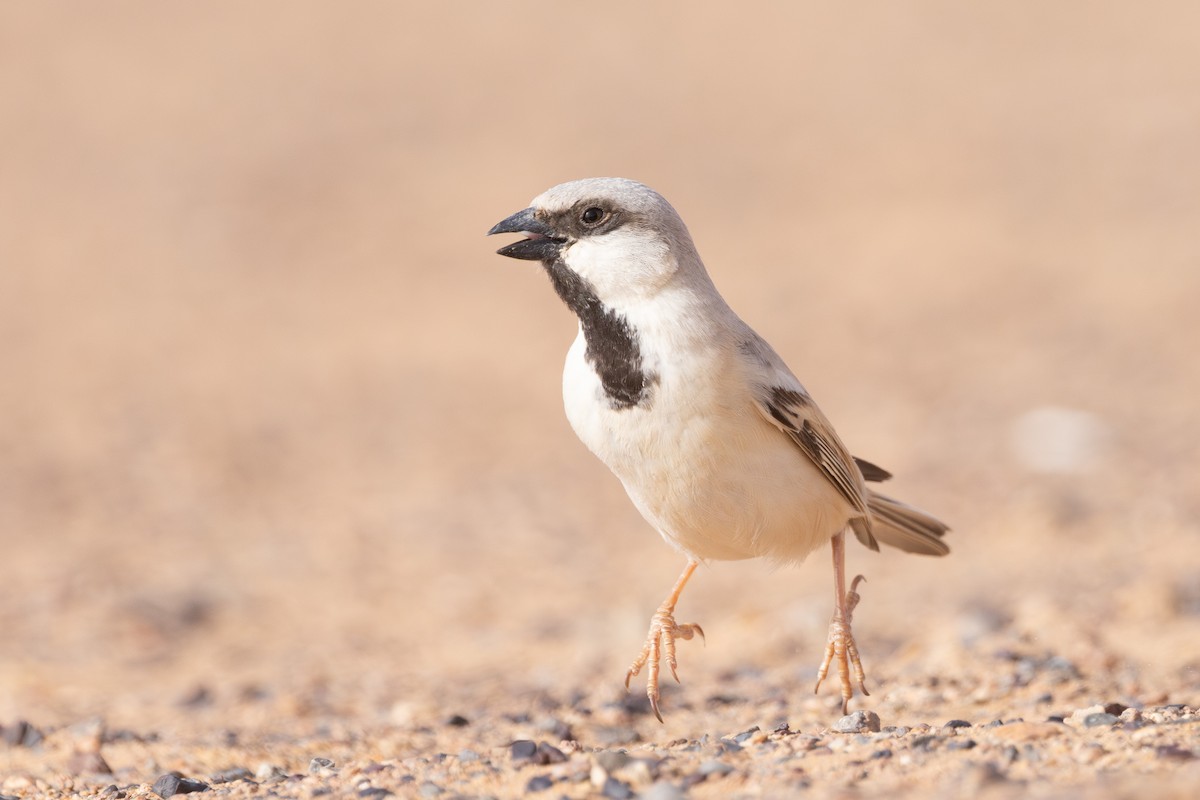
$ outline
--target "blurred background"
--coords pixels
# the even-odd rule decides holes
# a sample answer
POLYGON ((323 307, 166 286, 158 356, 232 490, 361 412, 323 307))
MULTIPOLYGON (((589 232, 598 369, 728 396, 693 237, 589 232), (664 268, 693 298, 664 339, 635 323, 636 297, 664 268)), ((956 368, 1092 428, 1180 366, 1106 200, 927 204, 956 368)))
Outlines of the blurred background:
MULTIPOLYGON (((580 177, 617 174, 652 184, 680 210, 725 298, 790 362, 855 452, 895 472, 891 491, 951 523, 952 556, 936 561, 853 548, 850 569, 869 576, 855 626, 881 702, 922 676, 963 667, 963 699, 987 688, 978 642, 991 638, 1070 660, 1087 676, 1112 675, 1124 698, 1194 700, 1200 691, 1200 320, 1200 11, 1191 3, 929 3, 863 7, 594 4, 21 4, 0 8, 0 715, 56 725, 99 714, 116 724, 163 722, 185 705, 232 709, 257 698, 263 717, 325 710, 400 722, 542 691, 621 690, 620 679, 683 562, 638 518, 617 482, 577 443, 561 412, 560 367, 576 325, 536 266, 499 258, 484 231, 553 184, 580 177)), ((796 569, 718 563, 702 569, 684 596, 679 619, 704 623, 708 645, 683 644, 679 703, 717 690, 727 669, 771 669, 784 689, 827 716, 836 699, 808 694, 832 605, 827 556, 796 569)))

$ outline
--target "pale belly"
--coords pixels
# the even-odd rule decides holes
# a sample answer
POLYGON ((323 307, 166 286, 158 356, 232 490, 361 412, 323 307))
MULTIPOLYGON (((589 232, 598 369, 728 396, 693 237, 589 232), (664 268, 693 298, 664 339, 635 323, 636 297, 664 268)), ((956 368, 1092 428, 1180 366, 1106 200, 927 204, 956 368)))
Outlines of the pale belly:
POLYGON ((661 383, 646 407, 615 409, 603 400, 598 381, 582 358, 569 357, 564 378, 564 400, 569 421, 579 437, 622 481, 636 507, 670 544, 688 555, 702 559, 731 560, 762 557, 781 562, 797 562, 844 529, 851 513, 848 504, 793 442, 759 414, 749 393, 738 394, 737 387, 716 387, 721 399, 699 396, 683 381, 661 383))

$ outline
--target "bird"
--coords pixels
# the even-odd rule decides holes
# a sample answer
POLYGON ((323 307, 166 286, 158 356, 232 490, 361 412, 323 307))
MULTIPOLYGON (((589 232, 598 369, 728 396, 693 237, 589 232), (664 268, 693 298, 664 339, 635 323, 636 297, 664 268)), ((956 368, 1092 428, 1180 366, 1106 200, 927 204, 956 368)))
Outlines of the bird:
POLYGON ((950 552, 943 538, 949 527, 932 516, 866 486, 892 477, 884 468, 852 456, 810 394, 773 348, 731 309, 714 284, 680 215, 662 195, 640 182, 622 178, 586 178, 556 185, 534 198, 529 206, 496 223, 487 233, 522 235, 496 252, 509 258, 540 262, 559 298, 578 319, 578 332, 566 355, 562 385, 565 413, 576 435, 620 480, 634 506, 663 539, 686 558, 685 569, 651 619, 645 643, 625 674, 625 687, 646 668, 646 692, 653 714, 662 722, 659 678, 663 661, 678 683, 676 642, 705 634, 697 623, 677 624, 674 612, 686 584, 701 562, 761 558, 780 565, 796 564, 828 542, 832 548, 834 607, 814 693, 836 664, 844 715, 856 688, 867 696, 866 677, 851 625, 862 574, 846 586, 845 535, 848 529, 866 547, 878 551, 880 542, 910 553, 941 556, 950 552))

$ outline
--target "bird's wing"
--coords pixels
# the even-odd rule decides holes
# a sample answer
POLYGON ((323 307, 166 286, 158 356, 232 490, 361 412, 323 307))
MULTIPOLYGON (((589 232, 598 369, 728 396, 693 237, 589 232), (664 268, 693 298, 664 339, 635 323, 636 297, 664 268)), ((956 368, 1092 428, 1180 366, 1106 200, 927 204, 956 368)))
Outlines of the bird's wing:
POLYGON ((773 424, 792 439, 855 510, 863 514, 867 511, 862 483, 863 479, 854 461, 834 432, 828 422, 806 394, 789 387, 772 386, 756 398, 759 411, 773 424))
POLYGON ((859 541, 871 549, 878 550, 880 541, 908 552, 943 556, 950 550, 941 540, 948 529, 946 525, 921 511, 867 489, 863 481, 881 482, 891 477, 889 472, 867 461, 851 456, 828 421, 799 382, 769 345, 754 333, 748 331, 748 338, 739 346, 754 389, 755 404, 762 416, 791 439, 860 515, 850 519, 849 524, 859 541))
MULTIPOLYGON (((755 404, 764 418, 785 433, 816 466, 855 510, 869 519, 864 482, 864 473, 838 437, 832 426, 799 382, 769 345, 755 334, 740 346, 753 376, 755 404)), ((887 472, 867 462, 861 462, 874 480, 882 480, 887 472)))
POLYGON ((881 480, 888 473, 868 462, 859 462, 851 456, 829 422, 799 382, 769 345, 756 336, 757 351, 752 370, 756 375, 754 390, 755 405, 762 416, 791 439, 838 491, 856 513, 848 522, 857 539, 868 548, 878 551, 879 545, 872 529, 872 518, 868 508, 869 495, 864 484, 864 469, 875 480, 881 480))

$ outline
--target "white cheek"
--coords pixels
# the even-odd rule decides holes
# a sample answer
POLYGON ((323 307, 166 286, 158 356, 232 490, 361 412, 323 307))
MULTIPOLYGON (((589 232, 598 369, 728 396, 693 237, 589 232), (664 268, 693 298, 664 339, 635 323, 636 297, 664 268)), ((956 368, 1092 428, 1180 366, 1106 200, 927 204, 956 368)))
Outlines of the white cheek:
POLYGON ((644 294, 661 286, 676 270, 677 264, 666 243, 654 235, 640 231, 617 230, 603 236, 579 240, 564 252, 564 261, 575 272, 592 284, 602 301, 614 302, 629 295, 644 294))

